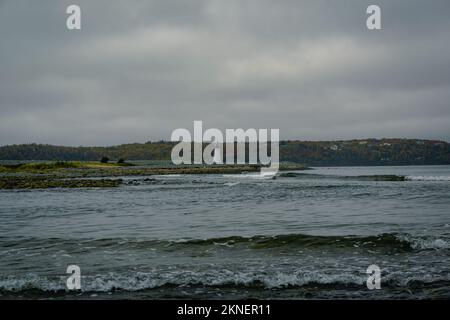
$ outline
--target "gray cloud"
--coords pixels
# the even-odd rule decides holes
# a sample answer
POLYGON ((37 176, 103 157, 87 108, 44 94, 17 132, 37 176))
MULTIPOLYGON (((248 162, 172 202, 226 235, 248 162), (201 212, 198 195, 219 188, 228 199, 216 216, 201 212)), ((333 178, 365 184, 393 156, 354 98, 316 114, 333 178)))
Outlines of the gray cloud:
POLYGON ((204 120, 204 127, 231 128, 280 128, 281 137, 288 139, 341 139, 375 137, 406 137, 450 140, 450 79, 449 2, 445 0, 343 1, 198 0, 120 1, 32 1, 0 1, 0 144, 36 142, 71 145, 102 145, 169 138, 173 129, 180 127, 192 128, 192 120, 204 120), (82 31, 68 31, 65 27, 65 8, 74 2, 82 7, 82 31), (365 26, 365 9, 372 3, 380 4, 383 30, 370 32, 365 26))

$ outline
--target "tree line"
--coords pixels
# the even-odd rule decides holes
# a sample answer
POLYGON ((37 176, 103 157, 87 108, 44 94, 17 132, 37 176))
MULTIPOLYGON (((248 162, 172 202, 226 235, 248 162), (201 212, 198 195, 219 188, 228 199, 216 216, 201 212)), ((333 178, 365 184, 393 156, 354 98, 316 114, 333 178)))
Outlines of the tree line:
MULTIPOLYGON (((368 139, 364 140, 328 141, 310 141, 288 140, 280 142, 280 161, 301 163, 310 166, 340 166, 363 165, 421 165, 450 164, 450 144, 444 141, 407 139, 368 139)), ((126 161, 139 160, 170 160, 171 152, 175 142, 160 141, 158 142, 136 143, 105 147, 78 147, 58 146, 42 144, 31 144, 9 145, 0 147, 0 160, 41 160, 64 161, 76 160, 83 161, 99 161, 105 157, 115 162, 122 158, 126 161)))

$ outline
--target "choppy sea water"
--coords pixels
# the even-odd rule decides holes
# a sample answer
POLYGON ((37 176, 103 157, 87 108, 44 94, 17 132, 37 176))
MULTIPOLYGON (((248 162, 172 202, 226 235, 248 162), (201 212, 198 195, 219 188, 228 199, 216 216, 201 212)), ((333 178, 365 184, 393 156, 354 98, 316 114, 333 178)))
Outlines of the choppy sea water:
POLYGON ((144 177, 126 177, 129 183, 113 189, 0 190, 0 298, 207 298, 278 298, 297 299, 310 298, 367 299, 393 298, 397 299, 450 298, 450 166, 422 166, 418 167, 367 167, 317 168, 309 171, 283 172, 274 179, 258 177, 252 174, 232 175, 180 175, 144 177), (81 268, 81 291, 68 291, 66 287, 66 267, 73 264, 81 268), (368 290, 366 268, 374 263, 381 268, 381 290, 368 290), (391 181, 400 176, 406 181, 391 181))

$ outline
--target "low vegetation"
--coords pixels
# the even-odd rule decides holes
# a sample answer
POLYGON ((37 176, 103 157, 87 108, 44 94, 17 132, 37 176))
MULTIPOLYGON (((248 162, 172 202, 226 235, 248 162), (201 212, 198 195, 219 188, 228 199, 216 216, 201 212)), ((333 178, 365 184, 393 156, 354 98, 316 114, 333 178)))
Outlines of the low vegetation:
POLYGON ((107 168, 122 167, 133 166, 132 164, 124 163, 106 163, 92 162, 70 161, 58 161, 54 162, 36 162, 26 163, 12 164, 10 165, 6 164, 0 165, 0 172, 37 172, 35 173, 53 171, 63 169, 84 169, 107 168))

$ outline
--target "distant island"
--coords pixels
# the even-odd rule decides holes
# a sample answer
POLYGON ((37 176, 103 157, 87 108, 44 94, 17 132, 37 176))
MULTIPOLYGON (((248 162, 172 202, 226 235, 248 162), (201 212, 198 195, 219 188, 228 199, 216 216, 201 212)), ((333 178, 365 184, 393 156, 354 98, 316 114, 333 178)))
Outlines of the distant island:
MULTIPOLYGON (((450 164, 450 144, 444 141, 416 139, 365 139, 363 140, 315 141, 286 140, 280 142, 280 160, 284 162, 300 163, 307 166, 340 166, 405 165, 441 165, 450 164)), ((64 161, 97 161, 103 157, 107 157, 113 160, 124 159, 128 161, 137 160, 170 160, 170 153, 175 143, 164 141, 126 144, 104 147, 73 147, 35 144, 8 145, 0 147, 0 160, 41 160, 64 161)))

